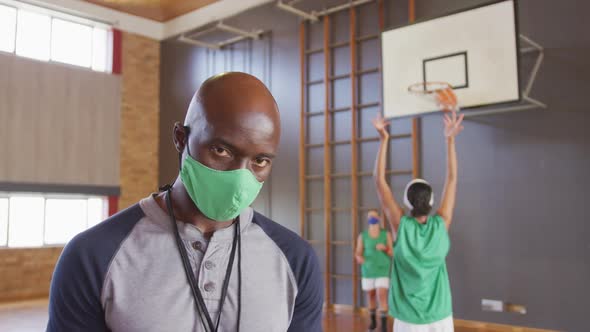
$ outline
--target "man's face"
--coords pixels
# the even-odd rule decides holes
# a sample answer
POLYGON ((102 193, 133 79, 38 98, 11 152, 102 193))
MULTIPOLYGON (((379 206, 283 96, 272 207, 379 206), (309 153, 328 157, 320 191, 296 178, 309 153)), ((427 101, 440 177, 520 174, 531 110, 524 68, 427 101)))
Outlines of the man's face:
MULTIPOLYGON (((179 137, 179 130, 186 132, 184 128, 178 125, 175 129, 175 137, 180 141, 190 144, 189 149, 192 157, 209 168, 224 171, 239 169, 248 169, 254 174, 258 181, 263 182, 269 177, 279 140, 280 133, 276 123, 268 114, 260 112, 233 112, 231 117, 227 113, 223 116, 213 110, 203 117, 201 122, 192 126, 189 130, 188 136, 179 137)), ((183 154, 188 152, 185 148, 183 154)))

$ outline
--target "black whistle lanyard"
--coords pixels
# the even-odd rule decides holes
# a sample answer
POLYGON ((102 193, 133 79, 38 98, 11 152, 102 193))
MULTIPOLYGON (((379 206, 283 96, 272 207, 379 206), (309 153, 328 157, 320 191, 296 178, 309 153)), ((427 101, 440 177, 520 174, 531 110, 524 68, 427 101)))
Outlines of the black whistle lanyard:
POLYGON ((213 322, 206 307, 203 297, 197 283, 188 258, 188 254, 180 236, 177 224, 175 219, 171 202, 171 191, 169 188, 166 193, 166 202, 169 215, 174 228, 174 233, 176 242, 191 291, 195 301, 195 305, 205 331, 218 332, 223 306, 226 298, 237 246, 238 256, 238 288, 237 319, 237 330, 239 332, 241 311, 241 242, 240 219, 236 218, 233 241, 230 255, 222 288, 220 301, 218 309, 218 315, 215 325, 213 322))

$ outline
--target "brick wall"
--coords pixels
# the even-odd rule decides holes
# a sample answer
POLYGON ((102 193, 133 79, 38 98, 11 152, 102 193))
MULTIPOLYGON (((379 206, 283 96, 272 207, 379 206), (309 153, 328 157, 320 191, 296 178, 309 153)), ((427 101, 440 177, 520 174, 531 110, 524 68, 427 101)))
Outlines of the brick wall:
POLYGON ((4 249, 0 250, 0 302, 12 301, 35 298, 44 297, 48 296, 48 289, 55 264, 62 250, 62 247, 52 247, 50 248, 22 249, 4 249))
POLYGON ((123 209, 135 203, 142 198, 157 190, 158 182, 159 123, 160 43, 151 39, 124 32, 122 46, 122 105, 120 161, 121 195, 118 208, 123 209))
MULTIPOLYGON (((128 207, 157 189, 158 181, 159 109, 160 42, 128 33, 123 33, 122 52, 122 91, 120 141, 120 174, 121 194, 119 202, 120 210, 128 207)), ((56 262, 62 250, 61 247, 22 249, 0 249, 0 302, 14 301, 44 297, 48 296, 51 276, 56 262)))

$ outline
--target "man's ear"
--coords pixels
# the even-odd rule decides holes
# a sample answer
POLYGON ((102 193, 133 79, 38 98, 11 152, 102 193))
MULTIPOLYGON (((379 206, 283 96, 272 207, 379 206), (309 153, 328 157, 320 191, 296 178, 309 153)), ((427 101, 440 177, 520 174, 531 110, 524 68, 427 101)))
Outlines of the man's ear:
POLYGON ((177 152, 182 153, 186 145, 188 138, 189 128, 185 126, 183 126, 180 122, 176 122, 174 125, 173 132, 173 141, 177 152))

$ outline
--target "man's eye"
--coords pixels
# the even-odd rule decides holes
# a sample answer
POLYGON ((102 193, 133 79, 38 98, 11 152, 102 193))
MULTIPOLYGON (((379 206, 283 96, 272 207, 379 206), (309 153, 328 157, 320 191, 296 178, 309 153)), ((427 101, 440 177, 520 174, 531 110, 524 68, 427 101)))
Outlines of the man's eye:
POLYGON ((221 157, 229 157, 230 155, 229 151, 226 149, 222 147, 213 147, 212 149, 215 154, 221 157))
POLYGON ((265 167, 269 165, 270 163, 271 162, 267 159, 263 158, 257 158, 255 161, 256 166, 259 167, 265 167))

